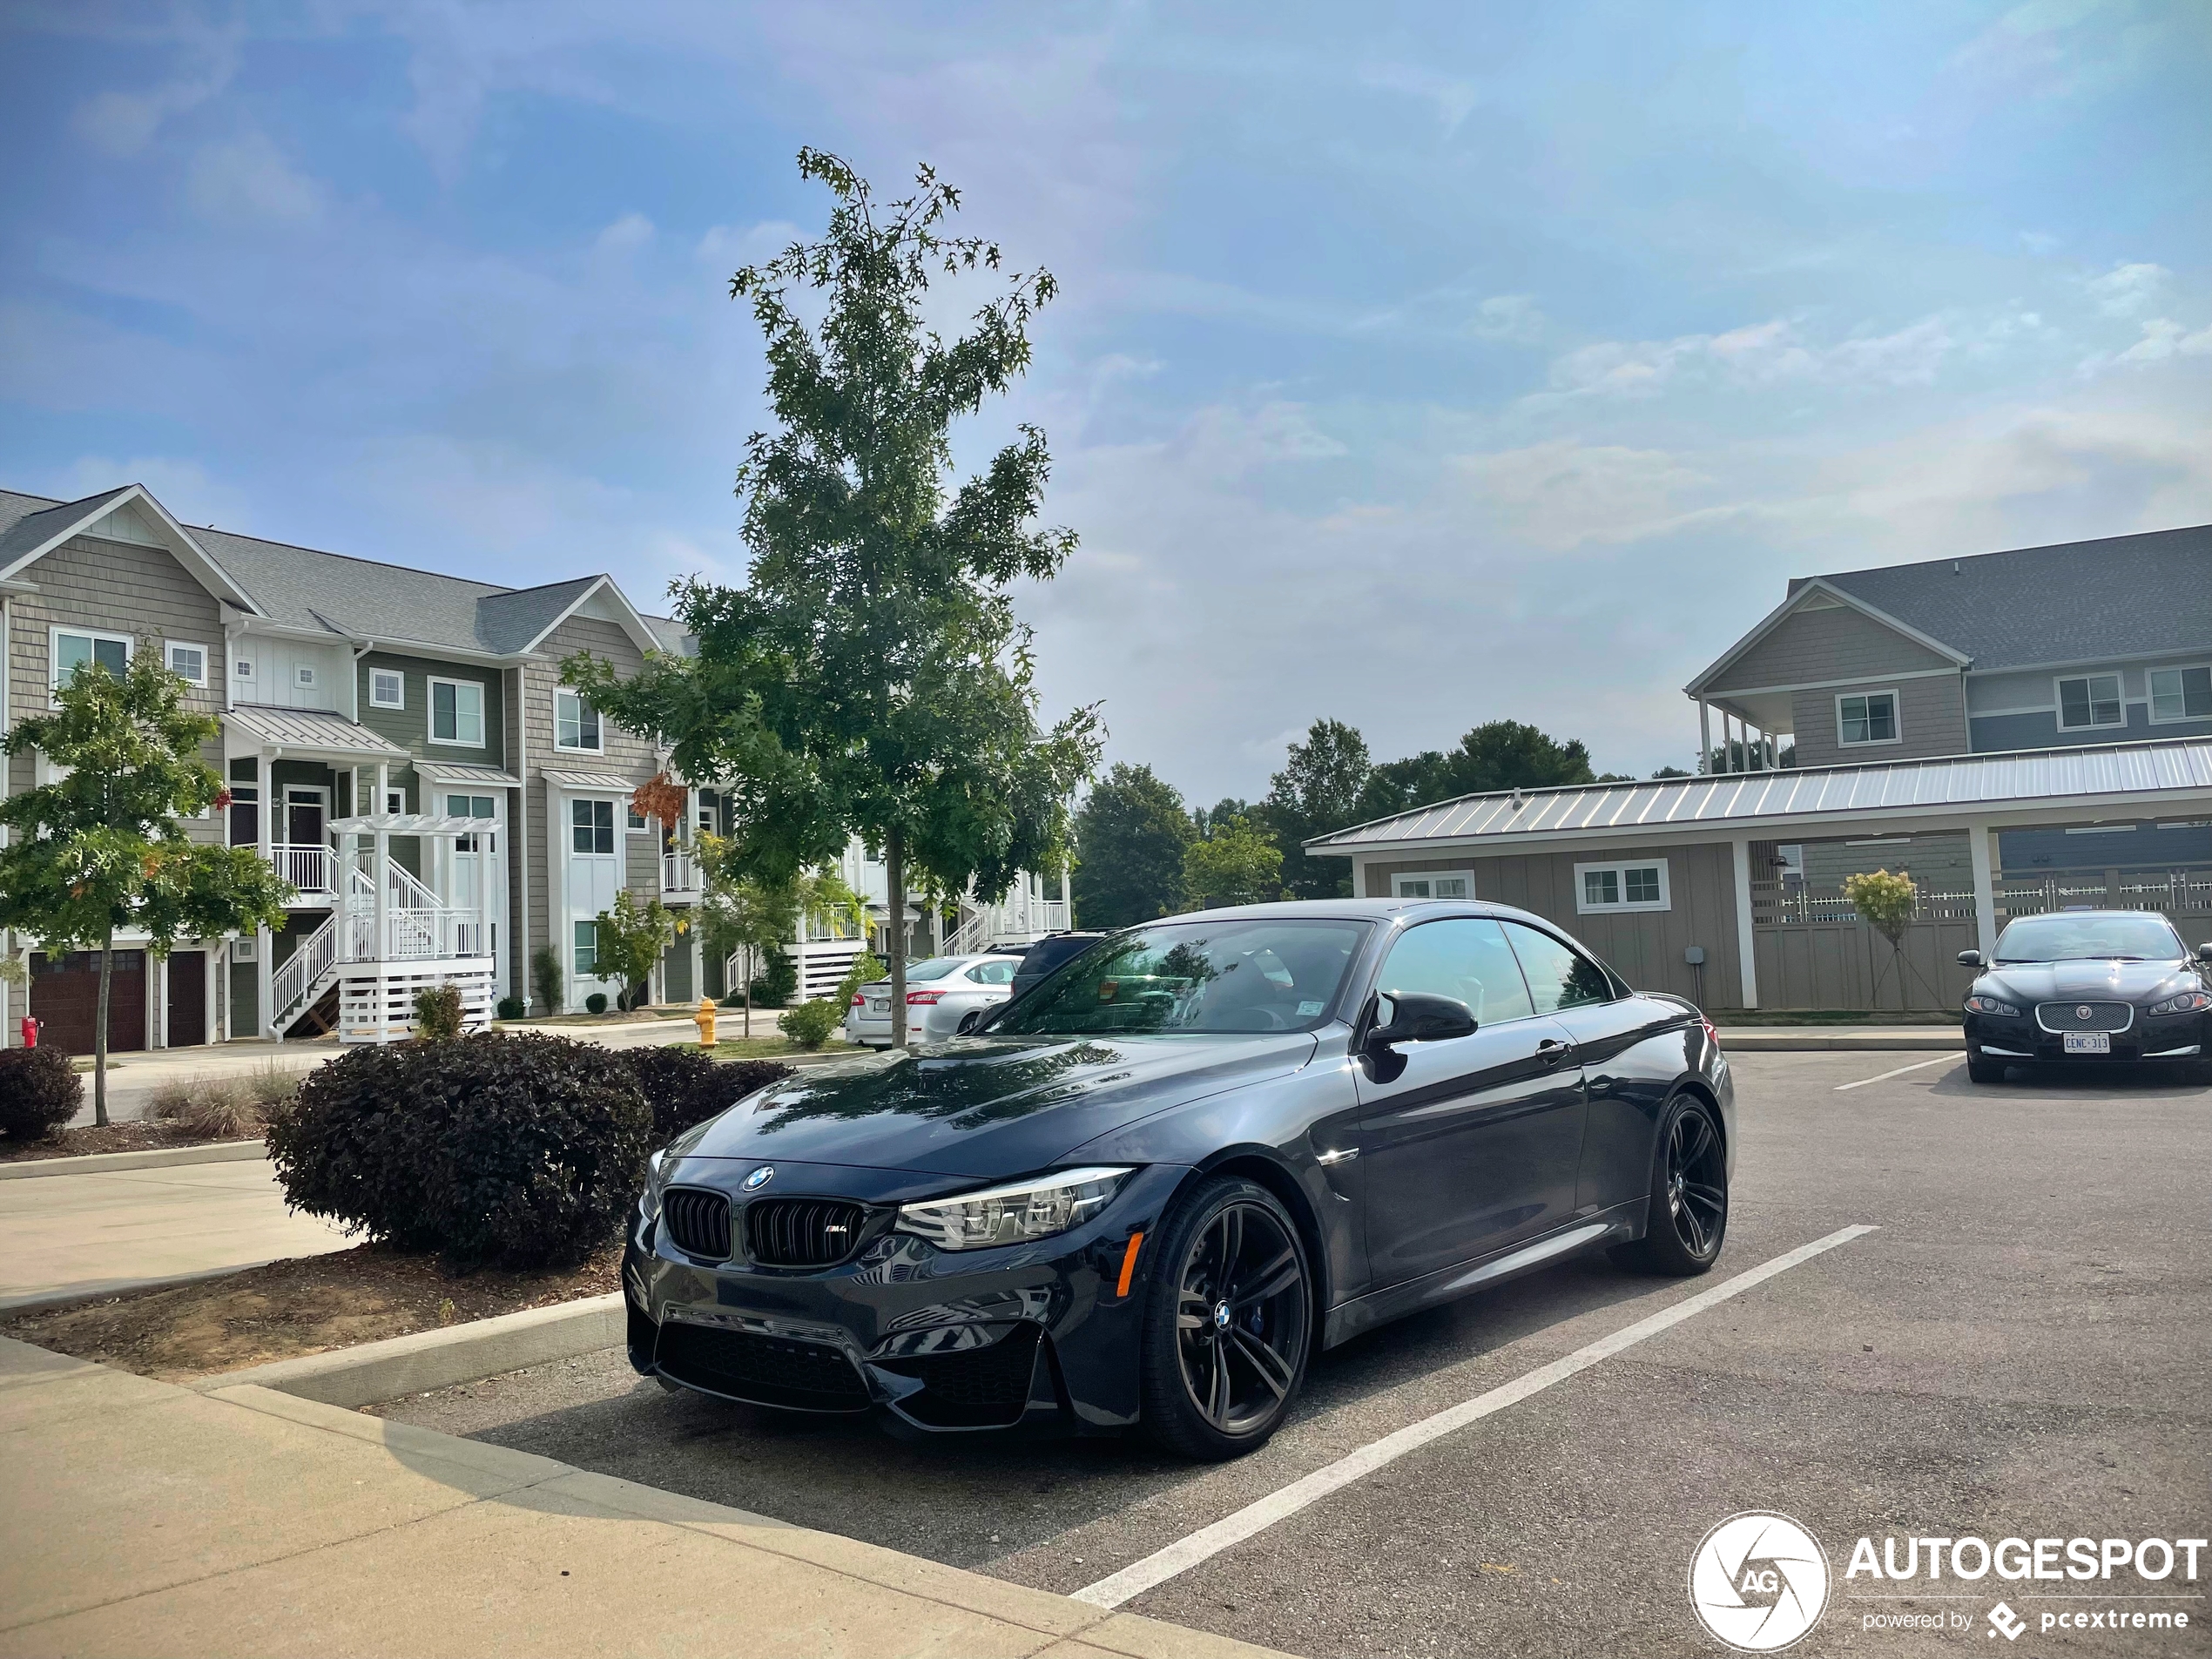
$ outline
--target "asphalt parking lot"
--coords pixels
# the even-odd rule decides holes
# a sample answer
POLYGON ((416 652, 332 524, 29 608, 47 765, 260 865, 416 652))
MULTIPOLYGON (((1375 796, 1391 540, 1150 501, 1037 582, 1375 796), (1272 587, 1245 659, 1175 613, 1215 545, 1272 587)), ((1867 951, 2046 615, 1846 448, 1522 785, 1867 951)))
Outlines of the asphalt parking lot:
POLYGON ((1729 1243, 1712 1276, 1687 1283, 1635 1278, 1599 1260, 1568 1264, 1372 1334, 1319 1360, 1297 1418, 1258 1455, 1214 1468, 1170 1462, 1136 1441, 1015 1444, 977 1437, 910 1446, 873 1431, 665 1393, 609 1352, 385 1405, 385 1413, 1069 1594, 1094 1584, 1381 1438, 1527 1374, 1757 1265, 1857 1224, 1872 1227, 1326 1494, 1136 1595, 1127 1608, 1302 1654, 1652 1655, 1721 1650, 1695 1622, 1684 1588, 1690 1556, 1709 1527, 1737 1510, 1773 1510, 1801 1521, 1825 1545, 1835 1578, 1828 1613, 1795 1653, 1990 1652, 1984 1616, 2001 1595, 2030 1622, 2031 1637, 2000 1651, 2212 1652, 2205 1582, 2166 1581, 2161 1608, 2190 1613, 2187 1632, 2040 1632, 2040 1613, 2091 1604, 2070 1581, 1933 1586, 1956 1598, 1889 1599, 1903 1587, 1843 1575, 1860 1535, 2202 1537, 2212 1531, 2206 1431, 2212 1426, 2212 1090, 2176 1076, 2074 1076, 1971 1086, 1960 1055, 1772 1054, 1737 1059, 1741 1144, 1729 1243), (1864 1629, 1870 1612, 1963 1612, 1945 1633, 1864 1629))

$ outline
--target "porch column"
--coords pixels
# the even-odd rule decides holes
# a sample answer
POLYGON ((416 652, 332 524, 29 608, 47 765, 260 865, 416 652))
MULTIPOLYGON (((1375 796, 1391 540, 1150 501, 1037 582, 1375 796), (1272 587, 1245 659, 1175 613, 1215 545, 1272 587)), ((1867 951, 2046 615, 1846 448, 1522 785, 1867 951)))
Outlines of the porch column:
MULTIPOLYGON (((1060 895, 1065 927, 1072 929, 1075 926, 1072 912, 1070 873, 1069 867, 1064 864, 1060 878, 1060 895)), ((1355 880, 1355 896, 1359 896, 1361 883, 1355 880)), ((1355 875, 1359 868, 1355 861, 1355 875)))
MULTIPOLYGON (((389 762, 379 760, 376 768, 376 788, 375 798, 369 810, 374 813, 381 814, 386 811, 389 772, 389 762)), ((380 842, 379 851, 381 854, 382 846, 380 842)))
MULTIPOLYGON (((494 833, 488 828, 476 833, 479 899, 477 922, 477 954, 489 956, 493 950, 490 924, 492 914, 491 896, 494 833)), ((496 981, 497 964, 494 962, 494 977, 496 981)), ((496 995, 496 982, 491 990, 496 995)))
MULTIPOLYGON (((258 794, 257 828, 257 849, 265 864, 274 865, 273 835, 278 805, 273 799, 273 766, 269 752, 265 749, 256 755, 256 773, 258 794)), ((258 929, 255 968, 257 992, 257 1018, 260 1035, 277 1035, 274 1027, 275 1010, 271 1004, 273 994, 273 932, 265 927, 258 929)))
POLYGON ((1993 879, 1994 873, 1990 831, 1986 822, 1969 825, 1966 833, 1973 884, 1978 947, 1986 959, 1993 958, 1999 930, 1997 922, 1993 879))
MULTIPOLYGON (((373 859, 374 942, 373 946, 376 971, 375 1039, 380 1044, 388 1040, 388 989, 387 982, 387 965, 390 954, 387 880, 389 833, 381 828, 374 833, 373 859)), ((380 802, 382 796, 384 765, 380 762, 380 802)))
POLYGON ((1700 746, 1698 761, 1696 770, 1701 775, 1707 774, 1712 770, 1710 759, 1711 752, 1709 705, 1701 696, 1697 700, 1700 737, 1700 746))
POLYGON ((1742 1000, 1741 1006, 1749 1010, 1758 1008, 1750 873, 1751 861, 1750 837, 1736 837, 1730 840, 1742 1000))

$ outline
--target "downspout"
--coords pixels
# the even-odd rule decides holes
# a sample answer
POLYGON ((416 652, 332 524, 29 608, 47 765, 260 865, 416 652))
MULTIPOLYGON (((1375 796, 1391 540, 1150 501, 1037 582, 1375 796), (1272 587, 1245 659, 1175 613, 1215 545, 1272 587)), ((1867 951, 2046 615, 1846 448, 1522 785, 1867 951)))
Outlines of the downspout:
POLYGON ((512 994, 522 995, 526 1011, 551 1013, 558 1010, 536 1008, 531 968, 532 941, 528 907, 529 886, 530 832, 529 822, 530 796, 528 771, 526 682, 527 667, 518 663, 515 669, 515 693, 512 704, 516 737, 516 774, 521 781, 518 794, 520 826, 516 844, 518 863, 517 888, 513 910, 519 958, 516 981, 512 994))

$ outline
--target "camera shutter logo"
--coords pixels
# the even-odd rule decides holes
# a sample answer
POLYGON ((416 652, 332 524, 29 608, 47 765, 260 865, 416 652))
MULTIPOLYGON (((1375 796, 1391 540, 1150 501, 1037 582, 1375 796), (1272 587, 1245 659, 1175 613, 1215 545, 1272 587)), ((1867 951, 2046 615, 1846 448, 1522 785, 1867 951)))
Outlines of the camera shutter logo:
POLYGON ((1707 1534, 1692 1556, 1689 1579, 1689 1600, 1699 1621, 1710 1635, 1734 1649, 1750 1653, 1777 1652, 1797 1642, 1817 1625, 1829 1600, 1831 1576, 1825 1554, 1809 1530, 1788 1517, 1765 1512, 1747 1512, 1726 1518, 1707 1534))

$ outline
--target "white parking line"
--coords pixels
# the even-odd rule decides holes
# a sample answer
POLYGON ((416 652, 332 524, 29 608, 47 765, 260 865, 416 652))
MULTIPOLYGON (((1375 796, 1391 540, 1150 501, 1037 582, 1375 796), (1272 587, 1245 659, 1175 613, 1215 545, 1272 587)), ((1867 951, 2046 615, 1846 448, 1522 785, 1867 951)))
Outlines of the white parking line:
POLYGON ((1475 1398, 1423 1419, 1347 1455, 1116 1572, 1074 1593, 1073 1599, 1104 1608, 1116 1608, 1423 1446, 1509 1406, 1732 1298, 1811 1258, 1877 1229, 1857 1224, 1794 1249, 1475 1398))
POLYGON ((1833 1092, 1841 1092, 1865 1086, 1873 1082, 1883 1081, 1931 1066, 1958 1062, 1962 1056, 1959 1052, 1947 1052, 1943 1055, 1836 1087, 1833 1092))

